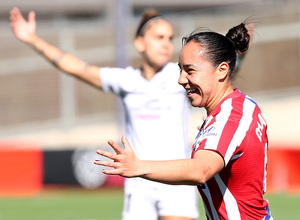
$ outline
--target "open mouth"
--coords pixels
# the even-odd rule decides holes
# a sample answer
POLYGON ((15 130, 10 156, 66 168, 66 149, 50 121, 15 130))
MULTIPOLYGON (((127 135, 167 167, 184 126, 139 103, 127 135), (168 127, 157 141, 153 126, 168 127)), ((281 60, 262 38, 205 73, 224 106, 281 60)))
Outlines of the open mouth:
POLYGON ((197 89, 190 89, 186 90, 187 94, 190 95, 197 92, 197 89))

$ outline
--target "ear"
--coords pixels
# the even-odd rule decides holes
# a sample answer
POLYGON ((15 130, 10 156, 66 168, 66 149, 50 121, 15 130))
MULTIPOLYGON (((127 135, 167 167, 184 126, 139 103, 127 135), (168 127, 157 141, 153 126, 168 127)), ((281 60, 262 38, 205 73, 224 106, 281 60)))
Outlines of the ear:
POLYGON ((218 79, 221 80, 225 80, 227 76, 228 75, 229 75, 230 71, 229 64, 227 62, 223 62, 218 66, 217 71, 218 79))
POLYGON ((145 50, 144 40, 143 37, 139 36, 137 37, 136 38, 134 43, 136 48, 138 52, 143 53, 145 50))

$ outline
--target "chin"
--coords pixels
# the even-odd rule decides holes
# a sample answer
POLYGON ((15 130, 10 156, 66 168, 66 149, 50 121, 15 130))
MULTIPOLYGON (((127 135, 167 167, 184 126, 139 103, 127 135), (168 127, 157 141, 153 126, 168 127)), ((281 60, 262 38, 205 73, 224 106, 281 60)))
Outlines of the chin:
POLYGON ((201 103, 198 103, 192 100, 190 100, 192 106, 194 107, 201 108, 201 106, 202 108, 201 103))
POLYGON ((161 62, 161 66, 164 67, 169 61, 168 60, 164 62, 161 62))
POLYGON ((195 102, 194 104, 191 100, 191 105, 194 107, 199 107, 195 102))

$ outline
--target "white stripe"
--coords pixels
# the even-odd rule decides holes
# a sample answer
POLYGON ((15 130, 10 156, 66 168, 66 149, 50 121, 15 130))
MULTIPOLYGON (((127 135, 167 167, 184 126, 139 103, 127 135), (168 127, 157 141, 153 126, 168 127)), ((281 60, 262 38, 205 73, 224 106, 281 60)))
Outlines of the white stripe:
POLYGON ((224 159, 225 163, 225 167, 227 165, 235 150, 238 148, 245 137, 246 133, 248 130, 252 121, 252 116, 256 105, 252 102, 247 99, 246 98, 243 104, 243 115, 239 123, 239 125, 231 141, 227 151, 226 152, 224 159))
MULTIPOLYGON (((274 220, 272 216, 268 218, 270 219, 268 220, 274 220)), ((265 218, 269 216, 265 216, 262 220, 263 220, 267 219, 265 218)))
POLYGON ((229 190, 228 189, 220 177, 218 173, 215 177, 217 183, 223 196, 223 200, 226 208, 227 216, 228 214, 228 219, 233 220, 240 220, 241 218, 238 206, 236 200, 229 190))
MULTIPOLYGON (((272 216, 268 218, 270 219, 268 220, 274 220, 272 216)), ((265 218, 269 216, 265 216, 262 220, 263 220, 267 219, 265 218)))
POLYGON ((217 129, 213 132, 217 133, 217 136, 215 136, 212 138, 207 138, 205 149, 209 149, 216 150, 222 134, 224 127, 226 124, 230 115, 232 108, 232 99, 226 99, 221 106, 221 108, 220 113, 216 115, 216 122, 214 123, 214 127, 217 129))

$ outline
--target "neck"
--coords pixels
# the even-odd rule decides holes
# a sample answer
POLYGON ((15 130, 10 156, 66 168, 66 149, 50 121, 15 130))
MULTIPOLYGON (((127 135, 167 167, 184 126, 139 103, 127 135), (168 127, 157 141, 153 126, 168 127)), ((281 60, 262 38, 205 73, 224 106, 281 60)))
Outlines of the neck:
POLYGON ((230 84, 230 86, 226 88, 226 89, 222 91, 224 92, 217 93, 215 97, 212 101, 210 105, 208 105, 206 109, 207 113, 208 116, 213 110, 225 97, 234 92, 234 90, 232 86, 230 84))
POLYGON ((150 81, 155 75, 156 73, 160 71, 163 67, 158 68, 158 67, 156 68, 152 66, 145 64, 141 67, 141 72, 142 76, 146 78, 146 79, 150 81))

